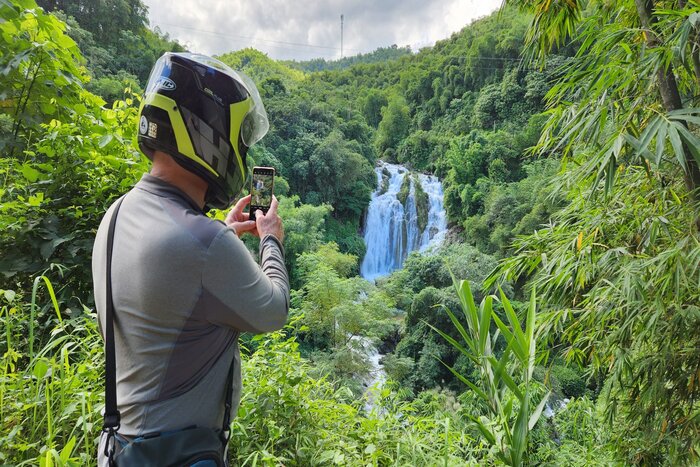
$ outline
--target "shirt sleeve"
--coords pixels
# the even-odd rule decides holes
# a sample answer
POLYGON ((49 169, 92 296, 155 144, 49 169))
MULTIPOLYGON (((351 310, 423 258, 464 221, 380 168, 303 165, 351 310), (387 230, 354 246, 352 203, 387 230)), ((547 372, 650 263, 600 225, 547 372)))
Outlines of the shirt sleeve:
POLYGON ((214 239, 207 252, 207 257, 202 276, 203 295, 206 302, 205 315, 211 323, 236 329, 240 331, 258 333, 273 331, 282 328, 286 322, 289 306, 289 278, 284 262, 283 246, 273 235, 266 235, 260 242, 260 266, 255 262, 252 256, 241 240, 229 229, 225 229, 214 239))

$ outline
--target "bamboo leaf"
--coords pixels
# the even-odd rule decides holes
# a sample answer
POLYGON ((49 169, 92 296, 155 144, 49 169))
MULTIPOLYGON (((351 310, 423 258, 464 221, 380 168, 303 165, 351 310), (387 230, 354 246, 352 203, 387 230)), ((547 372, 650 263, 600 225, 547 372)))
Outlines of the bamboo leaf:
POLYGON ((478 359, 458 342, 450 336, 437 328, 423 320, 424 323, 450 343, 450 344, 461 353, 466 356, 475 363, 478 364, 478 359))
POLYGON ((522 330, 520 323, 514 310, 510 302, 501 289, 499 289, 501 300, 508 319, 513 331, 513 333, 519 346, 524 350, 526 349, 526 339, 525 335, 522 330))
POLYGON ((612 189, 614 184, 615 176, 617 168, 617 163, 615 155, 611 155, 611 157, 609 158, 607 167, 605 171, 606 172, 606 176, 605 193, 608 194, 612 193, 612 189))
MULTIPOLYGON (((492 297, 488 295, 480 307, 481 317, 480 315, 479 329, 479 349, 481 354, 486 354, 485 350, 488 336, 489 336, 491 319, 492 311, 492 297)), ((489 351, 490 354, 490 348, 489 351)))
POLYGON ((491 356, 490 360, 493 359, 491 364, 495 364, 495 373, 506 385, 517 398, 522 402, 524 399, 524 395, 523 393, 508 373, 506 368, 507 364, 507 360, 503 358, 500 362, 491 356))
POLYGON ((676 127, 678 123, 671 123, 668 128, 668 135, 672 145, 676 158, 684 171, 688 170, 685 158, 685 154, 682 142, 676 127))
POLYGON ((655 162, 657 166, 660 164, 663 157, 668 126, 664 124, 659 127, 659 130, 656 136, 656 158, 655 162))
POLYGON ((679 125, 678 128, 680 134, 683 140, 698 164, 700 166, 700 138, 699 138, 682 125, 679 125))
MULTIPOLYGON (((469 335, 466 330, 463 326, 459 321, 456 316, 449 308, 444 305, 441 305, 448 315, 448 316, 455 327, 464 341, 469 347, 472 352, 476 352, 476 349, 474 345, 473 340, 469 335)), ((436 331, 441 332, 437 328, 436 331)))
POLYGON ((551 393, 552 392, 548 392, 543 398, 530 416, 528 426, 529 430, 532 430, 538 421, 551 393))
POLYGON ((639 140, 638 153, 647 150, 652 140, 658 131, 663 121, 661 117, 655 117, 645 128, 639 140))
POLYGON ((469 418, 476 424, 478 429, 491 445, 496 445, 496 439, 492 432, 475 416, 469 415, 469 418))

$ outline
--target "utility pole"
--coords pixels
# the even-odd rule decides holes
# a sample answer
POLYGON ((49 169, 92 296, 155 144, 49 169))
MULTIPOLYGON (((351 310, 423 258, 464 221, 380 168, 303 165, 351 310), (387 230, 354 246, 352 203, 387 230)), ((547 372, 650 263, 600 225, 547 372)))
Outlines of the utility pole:
POLYGON ((342 60, 343 56, 343 27, 344 15, 342 14, 340 15, 341 25, 341 52, 340 57, 342 60))

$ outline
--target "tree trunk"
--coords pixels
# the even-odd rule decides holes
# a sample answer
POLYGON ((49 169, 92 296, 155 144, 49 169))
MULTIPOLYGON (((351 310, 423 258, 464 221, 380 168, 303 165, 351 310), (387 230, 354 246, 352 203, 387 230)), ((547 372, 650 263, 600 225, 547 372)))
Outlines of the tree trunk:
MULTIPOLYGON (((656 77, 665 110, 669 112, 683 107, 672 65, 670 65, 666 68, 660 68, 657 70, 656 77)), ((657 47, 660 43, 660 39, 653 27, 656 21, 653 15, 654 5, 654 0, 635 0, 636 9, 642 26, 646 31, 646 40, 649 47, 657 47)), ((697 201, 695 191, 700 185, 700 172, 698 165, 686 144, 683 142, 683 150, 687 169, 684 174, 684 180, 687 188, 693 195, 697 201)))

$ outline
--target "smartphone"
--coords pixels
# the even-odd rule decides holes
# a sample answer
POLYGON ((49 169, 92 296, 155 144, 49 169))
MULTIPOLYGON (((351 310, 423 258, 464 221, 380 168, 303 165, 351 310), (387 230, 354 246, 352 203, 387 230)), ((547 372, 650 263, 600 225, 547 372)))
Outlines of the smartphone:
POLYGON ((270 207, 272 201, 274 181, 275 169, 271 167, 254 167, 252 172, 251 187, 251 199, 249 207, 250 220, 255 220, 255 213, 258 209, 266 214, 270 207))

